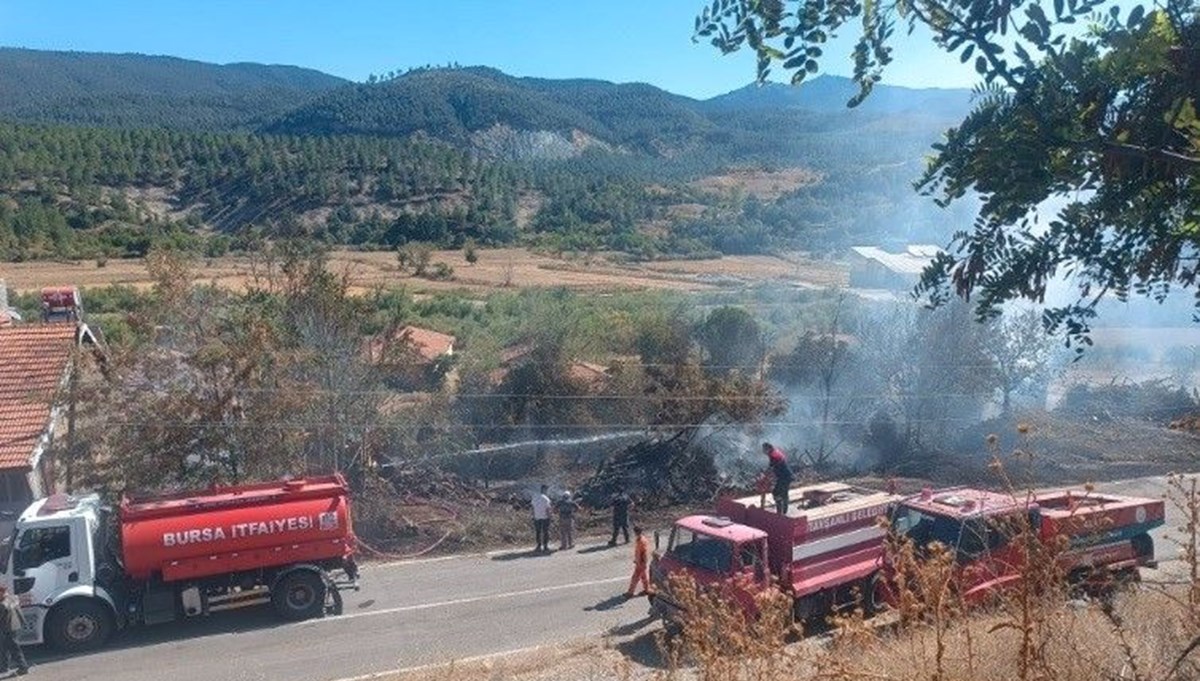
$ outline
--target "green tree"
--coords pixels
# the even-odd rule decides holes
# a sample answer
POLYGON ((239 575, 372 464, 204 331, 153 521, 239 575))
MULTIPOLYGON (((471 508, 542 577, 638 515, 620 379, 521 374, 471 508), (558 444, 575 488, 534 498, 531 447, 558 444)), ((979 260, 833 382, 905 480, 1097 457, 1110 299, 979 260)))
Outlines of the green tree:
POLYGON ((929 29, 937 46, 965 63, 972 61, 983 81, 970 114, 939 145, 917 187, 944 205, 968 195, 980 195, 983 203, 972 230, 956 234, 952 251, 934 260, 917 289, 934 304, 975 295, 979 316, 994 316, 1005 302, 1020 298, 1043 302, 1049 281, 1070 274, 1079 290, 1076 301, 1047 311, 1047 327, 1066 330, 1069 341, 1084 341, 1098 302, 1108 294, 1124 300, 1132 294, 1163 299, 1172 287, 1195 287, 1200 269, 1194 264, 1200 237, 1200 121, 1195 112, 1200 83, 1200 7, 1195 0, 1168 0, 1149 10, 1139 4, 1124 11, 1118 0, 982 0, 962 4, 936 0, 891 0, 872 4, 849 0, 717 0, 696 18, 696 33, 726 53, 747 47, 758 55, 758 79, 767 79, 773 65, 780 64, 795 84, 819 70, 825 41, 845 28, 857 31, 853 73, 861 91, 847 103, 853 107, 867 97, 894 56, 890 41, 896 27, 929 29), (1037 209, 1050 199, 1064 204, 1052 220, 1039 222, 1037 209))
POLYGON ((724 306, 712 311, 700 326, 698 333, 698 340, 707 353, 711 364, 725 372, 732 372, 736 369, 742 369, 747 374, 752 374, 758 369, 765 352, 765 348, 759 323, 751 314, 741 307, 724 306))

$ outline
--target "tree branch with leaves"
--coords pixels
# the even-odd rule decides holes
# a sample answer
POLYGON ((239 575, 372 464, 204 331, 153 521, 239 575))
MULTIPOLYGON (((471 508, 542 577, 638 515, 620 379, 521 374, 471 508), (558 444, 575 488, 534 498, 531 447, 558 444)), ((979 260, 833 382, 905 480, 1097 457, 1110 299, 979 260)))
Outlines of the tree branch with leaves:
POLYGON ((1050 282, 1068 280, 1078 292, 1075 301, 1048 309, 1042 321, 1049 331, 1065 331, 1069 342, 1088 344, 1088 325, 1104 297, 1165 299, 1173 288, 1195 289, 1200 268, 1200 125, 1195 106, 1200 87, 1200 4, 1195 0, 1167 0, 1148 9, 1141 4, 1125 10, 1117 0, 717 0, 696 18, 695 35, 727 53, 749 48, 758 56, 757 78, 764 82, 778 65, 796 85, 819 70, 825 44, 843 29, 858 33, 852 64, 859 91, 847 104, 853 108, 867 98, 894 57, 892 43, 896 28, 930 30, 935 45, 964 64, 972 61, 981 79, 971 112, 944 136, 915 188, 944 206, 969 194, 983 200, 973 227, 956 232, 949 251, 934 260, 915 291, 936 306, 955 296, 975 300, 979 317, 994 317, 1005 303, 1021 298, 1044 304, 1050 282), (1049 221, 1038 212, 1050 200, 1063 205, 1049 221))

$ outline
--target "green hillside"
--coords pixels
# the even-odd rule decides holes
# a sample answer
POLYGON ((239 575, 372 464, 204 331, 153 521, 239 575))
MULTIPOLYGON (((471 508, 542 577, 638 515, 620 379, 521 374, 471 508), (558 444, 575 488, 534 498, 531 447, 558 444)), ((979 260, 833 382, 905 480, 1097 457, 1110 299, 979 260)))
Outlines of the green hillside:
POLYGON ((213 130, 256 126, 310 100, 313 96, 345 83, 342 79, 313 70, 289 66, 250 64, 218 65, 163 56, 40 51, 0 47, 0 119, 42 123, 48 122, 117 127, 165 127, 213 130))
POLYGON ((577 130, 609 144, 652 153, 656 142, 676 143, 697 138, 714 127, 698 109, 697 102, 644 84, 618 84, 589 80, 552 80, 512 77, 489 68, 420 69, 380 83, 358 84, 334 90, 288 113, 265 127, 266 132, 309 135, 346 134, 402 136, 423 133, 440 139, 462 142, 472 133, 503 125, 521 131, 546 131, 567 134, 577 130))
MULTIPOLYGON (((220 66, 163 57, 0 50, 0 258, 139 256, 158 241, 215 254, 250 244, 259 237, 300 236, 335 244, 388 249, 416 240, 454 247, 470 239, 482 244, 520 244, 556 250, 617 250, 639 257, 767 252, 787 248, 831 253, 884 232, 940 241, 968 217, 949 215, 911 193, 911 181, 921 171, 921 158, 952 119, 947 109, 929 105, 929 92, 882 88, 887 111, 812 110, 778 102, 795 94, 770 88, 741 91, 703 103, 647 85, 512 77, 490 68, 419 69, 379 82, 355 84, 302 68, 245 64, 220 66), (780 185, 770 177, 805 178, 780 185), (769 180, 744 183, 756 174, 769 180)), ((819 79, 812 84, 827 103, 842 93, 840 81, 819 79)), ((939 91, 945 103, 964 92, 939 91)))

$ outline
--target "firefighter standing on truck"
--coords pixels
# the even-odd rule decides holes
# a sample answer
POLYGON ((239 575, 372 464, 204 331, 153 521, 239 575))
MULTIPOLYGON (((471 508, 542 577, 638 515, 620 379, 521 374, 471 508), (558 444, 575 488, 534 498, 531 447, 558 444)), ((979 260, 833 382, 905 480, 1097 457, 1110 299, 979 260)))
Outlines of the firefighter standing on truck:
POLYGON ((790 486, 793 480, 793 475, 784 453, 779 449, 768 442, 763 442, 762 447, 764 454, 768 457, 770 469, 775 480, 772 492, 778 514, 787 515, 788 507, 790 486))

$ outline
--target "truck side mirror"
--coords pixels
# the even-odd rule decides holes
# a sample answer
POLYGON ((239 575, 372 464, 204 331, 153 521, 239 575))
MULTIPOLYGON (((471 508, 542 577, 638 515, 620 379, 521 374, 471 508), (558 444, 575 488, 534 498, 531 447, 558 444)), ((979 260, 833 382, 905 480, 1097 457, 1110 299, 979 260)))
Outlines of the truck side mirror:
POLYGON ((658 551, 660 547, 660 532, 656 529, 654 532, 654 539, 655 551, 658 551))

